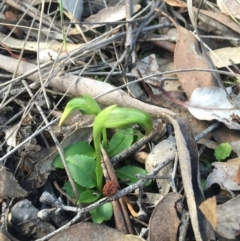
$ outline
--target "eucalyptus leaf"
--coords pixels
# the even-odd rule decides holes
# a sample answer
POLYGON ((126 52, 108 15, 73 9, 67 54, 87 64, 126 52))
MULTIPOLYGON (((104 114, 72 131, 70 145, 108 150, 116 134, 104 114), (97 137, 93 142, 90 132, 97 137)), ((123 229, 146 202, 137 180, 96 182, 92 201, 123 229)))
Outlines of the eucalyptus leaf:
POLYGON ((131 145, 133 141, 133 129, 131 128, 125 128, 127 129, 120 130, 115 133, 111 139, 108 145, 107 154, 108 152, 109 157, 112 157, 118 154, 126 149, 131 146, 131 145))
MULTIPOLYGON (((116 173, 119 179, 123 181, 129 179, 129 182, 126 184, 130 185, 135 183, 140 180, 137 177, 136 179, 136 174, 140 174, 147 175, 147 173, 145 169, 135 166, 128 165, 116 170, 116 173)), ((145 185, 148 185, 152 182, 150 181, 145 185)))
POLYGON ((66 159, 69 170, 75 182, 84 187, 88 188, 92 188, 96 187, 96 176, 95 174, 96 162, 94 159, 87 156, 81 155, 73 155, 75 156, 70 156, 66 159))
POLYGON ((97 190, 87 190, 83 192, 83 194, 82 192, 78 201, 78 204, 83 203, 92 203, 99 199, 100 195, 99 191, 98 193, 97 190))
MULTIPOLYGON (((76 154, 88 156, 92 158, 95 158, 95 151, 91 145, 86 142, 80 141, 77 142, 71 145, 64 149, 64 156, 66 160, 67 158, 67 157, 76 155, 76 154)), ((54 167, 59 168, 65 169, 61 159, 59 155, 57 155, 54 160, 53 163, 54 167)))
POLYGON ((94 223, 103 223, 101 222, 106 221, 108 220, 112 217, 113 211, 112 204, 110 203, 106 203, 90 211, 90 213, 92 217, 94 223))

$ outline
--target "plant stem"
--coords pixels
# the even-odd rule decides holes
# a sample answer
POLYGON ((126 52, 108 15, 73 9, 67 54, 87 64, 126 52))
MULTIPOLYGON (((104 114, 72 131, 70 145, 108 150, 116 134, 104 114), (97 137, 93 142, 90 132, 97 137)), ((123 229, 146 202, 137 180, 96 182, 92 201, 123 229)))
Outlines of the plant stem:
POLYGON ((97 182, 97 187, 100 192, 102 192, 103 182, 102 177, 103 179, 103 173, 101 165, 101 151, 100 146, 101 142, 100 144, 101 131, 100 134, 96 135, 94 135, 94 145, 96 153, 96 172, 95 170, 96 174, 97 182))
POLYGON ((102 132, 103 139, 102 144, 104 148, 107 148, 107 134, 106 129, 103 129, 102 132))

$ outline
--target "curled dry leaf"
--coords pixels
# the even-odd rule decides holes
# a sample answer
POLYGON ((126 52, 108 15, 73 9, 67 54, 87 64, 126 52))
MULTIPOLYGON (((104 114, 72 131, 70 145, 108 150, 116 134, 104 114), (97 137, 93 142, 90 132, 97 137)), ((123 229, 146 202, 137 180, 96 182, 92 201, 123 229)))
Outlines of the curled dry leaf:
POLYGON ((218 87, 207 87, 205 88, 196 88, 193 93, 189 101, 188 109, 191 114, 196 118, 200 120, 213 120, 215 119, 223 123, 227 126, 232 129, 240 129, 240 126, 238 122, 240 117, 240 110, 235 107, 229 100, 226 93, 222 88, 218 87))
POLYGON ((180 222, 180 221, 176 207, 177 203, 182 201, 181 200, 182 196, 178 193, 170 193, 160 201, 156 206, 151 216, 149 224, 149 240, 154 241, 162 240, 167 241, 172 241, 177 240, 177 235, 180 222), (161 239, 158 238, 161 237, 161 239))
POLYGON ((215 183, 217 183, 221 188, 229 190, 236 191, 240 190, 239 179, 239 174, 240 158, 236 158, 230 160, 226 162, 214 162, 212 165, 214 168, 212 172, 208 177, 206 183, 206 187, 208 188, 215 183))
POLYGON ((216 197, 210 198, 203 202, 199 207, 202 212, 212 226, 214 230, 224 238, 229 239, 234 239, 234 241, 237 235, 238 237, 240 230, 240 222, 239 218, 240 208, 239 204, 240 200, 240 196, 238 196, 221 205, 216 205, 216 197))
POLYGON ((27 195, 27 192, 23 189, 20 186, 17 182, 12 173, 8 172, 5 167, 4 167, 0 165, 0 198, 2 199, 18 197, 23 197, 27 195))

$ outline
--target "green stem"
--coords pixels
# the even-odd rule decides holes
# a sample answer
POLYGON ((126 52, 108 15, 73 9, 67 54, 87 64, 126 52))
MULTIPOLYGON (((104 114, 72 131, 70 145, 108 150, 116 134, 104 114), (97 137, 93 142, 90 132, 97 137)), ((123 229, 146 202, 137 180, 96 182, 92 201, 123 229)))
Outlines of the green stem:
POLYGON ((106 129, 103 129, 102 132, 103 139, 102 144, 105 150, 107 147, 107 134, 106 129))
POLYGON ((65 50, 67 51, 66 36, 65 30, 63 26, 63 14, 64 16, 63 12, 64 10, 63 9, 63 5, 62 0, 59 1, 60 12, 60 16, 61 20, 62 28, 63 41, 65 50))
POLYGON ((99 133, 99 129, 94 131, 94 127, 93 126, 93 131, 94 135, 93 136, 94 142, 94 146, 96 153, 96 171, 95 169, 97 182, 97 187, 100 192, 102 192, 103 182, 103 173, 101 165, 101 146, 100 148, 101 131, 101 129, 99 133))

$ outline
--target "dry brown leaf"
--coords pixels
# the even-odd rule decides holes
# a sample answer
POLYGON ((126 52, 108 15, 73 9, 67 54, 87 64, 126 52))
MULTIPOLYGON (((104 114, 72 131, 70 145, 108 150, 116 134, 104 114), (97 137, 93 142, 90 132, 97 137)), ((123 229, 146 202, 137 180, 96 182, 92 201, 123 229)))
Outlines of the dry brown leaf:
POLYGON ((170 193, 162 199, 156 206, 151 216, 149 223, 149 240, 154 241, 164 240, 165 241, 172 241, 177 240, 177 235, 180 222, 176 208, 176 203, 181 201, 182 196, 178 193, 170 193))
POLYGON ((23 197, 27 195, 27 192, 23 189, 20 186, 14 177, 12 173, 8 172, 5 167, 1 166, 0 167, 0 198, 2 199, 18 197, 23 197))
MULTIPOLYGON (((238 33, 240 33, 240 25, 239 25, 230 18, 227 16, 223 14, 211 11, 204 10, 200 10, 200 13, 202 13, 211 18, 224 25, 234 31, 238 33)), ((198 10, 197 8, 193 8, 193 9, 195 12, 195 14, 198 10)))
POLYGON ((238 196, 221 205, 216 205, 216 198, 214 197, 207 200, 201 205, 200 204, 200 209, 203 213, 214 229, 214 230, 224 238, 229 239, 234 239, 235 241, 236 236, 238 236, 240 232, 240 222, 239 218, 240 208, 239 201, 240 203, 240 196, 238 196))
POLYGON ((215 67, 220 68, 232 65, 232 61, 231 63, 230 60, 234 61, 233 62, 233 63, 238 64, 240 63, 240 55, 235 53, 240 53, 240 47, 227 47, 225 48, 217 49, 213 51, 210 51, 209 54, 215 66, 215 67))
POLYGON ((60 232, 53 237, 53 238, 49 239, 49 241, 64 241, 68 240, 81 241, 111 241, 113 240, 124 236, 124 234, 118 231, 117 230, 104 225, 101 225, 88 222, 82 222, 84 223, 79 223, 71 226, 67 229, 60 232))
POLYGON ((208 199, 203 202, 199 207, 199 208, 205 216, 208 221, 212 226, 215 230, 217 226, 217 217, 216 202, 216 198, 215 196, 213 197, 208 199))
POLYGON ((240 190, 240 186, 239 185, 237 181, 236 183, 236 175, 238 175, 240 163, 240 158, 237 158, 229 160, 226 162, 215 162, 211 165, 215 167, 208 177, 206 183, 206 187, 208 188, 215 183, 217 183, 221 188, 234 191, 240 190))
MULTIPOLYGON (((187 69, 202 68, 209 69, 208 64, 203 56, 200 52, 198 45, 198 42, 194 36, 189 31, 182 27, 178 25, 178 39, 174 55, 174 64, 176 69, 187 69)), ((185 93, 190 98, 194 90, 198 87, 204 87, 217 86, 217 84, 210 72, 199 72, 193 71, 191 72, 187 72, 177 73, 178 78, 185 93)))

